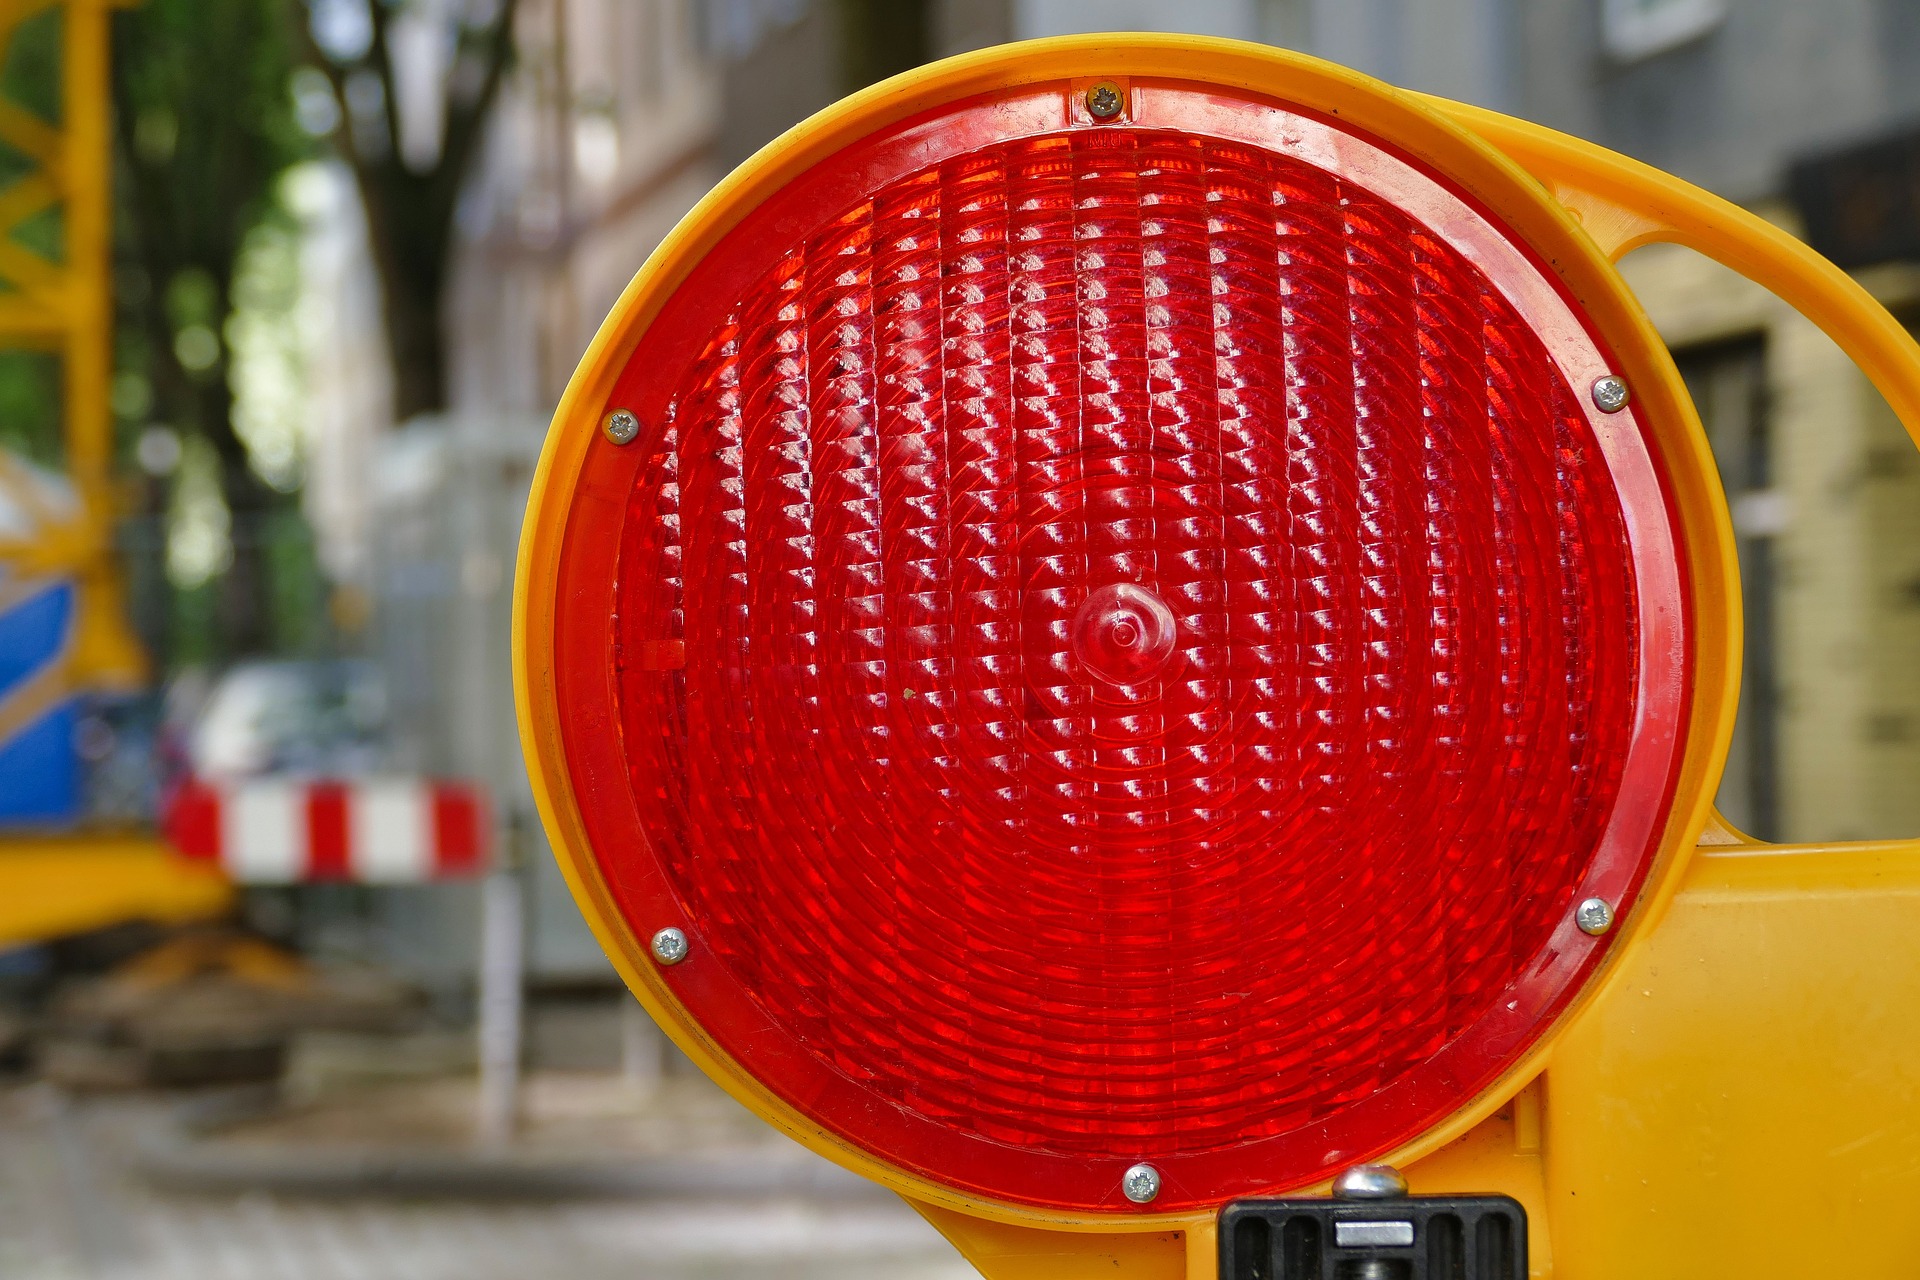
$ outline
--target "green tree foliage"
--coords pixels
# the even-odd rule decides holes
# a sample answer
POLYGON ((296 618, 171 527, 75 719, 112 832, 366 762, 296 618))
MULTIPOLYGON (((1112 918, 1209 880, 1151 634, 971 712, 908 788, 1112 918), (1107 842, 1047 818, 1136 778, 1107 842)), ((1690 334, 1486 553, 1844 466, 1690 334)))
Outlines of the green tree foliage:
POLYGON ((295 53, 281 13, 259 0, 151 0, 116 15, 114 26, 115 108, 122 153, 118 187, 123 270, 123 318, 140 338, 157 418, 205 436, 221 455, 235 509, 256 504, 244 446, 233 429, 223 334, 236 261, 249 232, 274 211, 274 184, 289 166, 310 152, 310 142, 294 122, 287 87, 295 53))
POLYGON ((56 471, 61 463, 62 444, 60 420, 60 364, 57 356, 49 352, 21 349, 0 349, 0 446, 56 471))
MULTIPOLYGON (((235 425, 226 335, 237 263, 249 235, 278 212, 274 198, 279 178, 314 147, 294 119, 288 84, 296 63, 297 37, 280 6, 263 0, 148 0, 114 16, 112 55, 118 155, 116 179, 120 378, 138 392, 115 400, 140 409, 125 424, 135 430, 156 421, 208 446, 217 458, 221 491, 231 512, 234 543, 231 564, 217 584, 219 647, 230 655, 271 647, 270 602, 275 592, 254 532, 274 525, 290 503, 259 477, 235 425)), ((169 498, 165 485, 150 486, 151 518, 169 498)))

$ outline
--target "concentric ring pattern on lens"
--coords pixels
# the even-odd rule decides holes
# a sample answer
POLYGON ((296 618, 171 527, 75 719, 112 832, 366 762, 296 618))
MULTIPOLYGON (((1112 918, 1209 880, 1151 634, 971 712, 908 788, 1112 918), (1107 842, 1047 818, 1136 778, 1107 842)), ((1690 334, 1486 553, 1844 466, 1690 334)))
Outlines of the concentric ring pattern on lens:
MULTIPOLYGON (((917 1123, 1031 1153, 1171 1162, 1167 1204, 1204 1201, 1210 1188, 1179 1185, 1177 1160, 1313 1130, 1344 1116, 1348 1156, 1388 1149, 1486 1080, 1421 1082, 1422 1111, 1371 1105, 1497 1011, 1562 928, 1612 815, 1635 726, 1640 611, 1623 508, 1578 393, 1506 294, 1445 237, 1371 191, 1294 155, 1175 130, 1112 126, 1007 140, 906 175, 850 207, 824 210, 775 268, 728 302, 646 436, 619 538, 615 687, 634 806, 673 895, 633 925, 683 924, 697 943, 676 984, 716 965, 765 1020, 752 1034, 709 1024, 718 1044, 777 1088, 794 1060, 917 1123), (1083 605, 1114 592, 1129 603, 1089 642, 1083 605), (1172 650, 1143 653, 1163 608, 1173 621, 1172 650)), ((893 1150, 884 1158, 949 1177, 930 1150, 893 1150)), ((1280 1163, 1264 1174, 1283 1187, 1317 1172, 1280 1163)))

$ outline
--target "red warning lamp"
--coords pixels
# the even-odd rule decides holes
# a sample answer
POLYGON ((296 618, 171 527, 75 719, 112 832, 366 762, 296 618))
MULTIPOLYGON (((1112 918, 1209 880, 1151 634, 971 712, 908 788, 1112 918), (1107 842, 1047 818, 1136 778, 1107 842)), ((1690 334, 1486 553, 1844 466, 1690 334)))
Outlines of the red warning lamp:
POLYGON ((629 361, 611 400, 645 424, 631 445, 598 449, 587 465, 624 499, 570 557, 581 584, 559 616, 557 687, 568 754, 621 778, 583 811, 622 915, 639 932, 681 926, 699 956, 667 981, 720 1048, 819 1123, 899 1165, 994 1198, 1078 1211, 1123 1207, 1120 1170, 1153 1161, 1165 1209, 1309 1182, 1396 1147, 1468 1101, 1533 1041, 1605 950, 1571 918, 1583 897, 1630 907, 1654 855, 1684 717, 1684 602, 1656 462, 1628 407, 1610 418, 1585 393, 1617 363, 1515 236, 1426 169, 1335 123, 1193 85, 1137 85, 1131 119, 1092 129, 1060 120, 1059 88, 956 102, 849 146, 765 201, 690 273, 629 361))
POLYGON ((639 936, 680 927, 692 948, 665 983, 718 1049, 811 1121, 898 1167, 991 1199, 1080 1212, 1126 1209, 1121 1171, 1151 1161, 1163 1210, 1307 1184, 1399 1147, 1468 1103, 1526 1051, 1590 976, 1608 945, 1574 921, 1584 898, 1629 914, 1657 852, 1686 718, 1686 596, 1658 454, 1632 405, 1599 408, 1590 389, 1621 362, 1532 243, 1456 180, 1380 137, 1294 103, 1202 83, 1140 77, 1105 122, 1052 82, 935 104, 827 154, 749 208, 662 300, 605 402, 637 417, 637 437, 588 449, 559 564, 553 692, 585 832, 621 920, 639 936))
POLYGON ((551 436, 528 523, 517 620, 523 719, 537 789, 585 910, 645 1001, 705 1067, 789 1133, 927 1203, 1010 1224, 1200 1223, 1229 1199, 1314 1188, 1357 1162, 1427 1156, 1509 1100, 1619 949, 1658 909, 1707 814, 1733 690, 1730 559, 1709 459, 1664 351, 1594 241, 1538 183, 1429 105, 1315 61, 1217 41, 1058 41, 958 60, 844 103, 775 145, 722 185, 643 269, 584 362, 551 436))

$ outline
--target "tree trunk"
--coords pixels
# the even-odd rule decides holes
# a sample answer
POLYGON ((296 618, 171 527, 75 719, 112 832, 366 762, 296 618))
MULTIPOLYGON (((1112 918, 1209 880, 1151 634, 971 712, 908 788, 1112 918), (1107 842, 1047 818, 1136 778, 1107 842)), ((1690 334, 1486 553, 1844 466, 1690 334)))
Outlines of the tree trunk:
POLYGON ((418 415, 443 411, 447 403, 445 341, 441 303, 452 237, 452 199, 447 195, 448 177, 438 172, 419 176, 405 169, 398 157, 390 156, 356 165, 357 184, 367 219, 370 246, 381 285, 385 336, 393 380, 393 408, 396 422, 405 422, 418 415))
POLYGON ((422 260, 430 253, 437 257, 446 254, 445 246, 434 246, 382 270, 383 302, 387 342, 392 369, 395 420, 402 423, 418 415, 442 411, 447 404, 445 343, 439 298, 443 287, 440 270, 423 268, 422 260))
POLYGON ((843 89, 850 93, 926 62, 931 52, 929 0, 836 0, 841 39, 841 76, 843 89))

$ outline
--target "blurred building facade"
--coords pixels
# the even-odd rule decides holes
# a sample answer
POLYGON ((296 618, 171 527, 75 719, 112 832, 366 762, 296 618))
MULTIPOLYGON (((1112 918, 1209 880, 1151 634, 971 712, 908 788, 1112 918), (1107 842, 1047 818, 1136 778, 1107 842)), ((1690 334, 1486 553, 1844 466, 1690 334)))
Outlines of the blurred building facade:
MULTIPOLYGON (((1920 458, 1883 400, 1834 344, 1768 292, 1688 251, 1656 245, 1629 255, 1622 268, 1676 355, 1711 437, 1734 515, 1747 605, 1746 681, 1720 807, 1735 824, 1768 838, 1800 840, 1920 834, 1920 458)), ((1518 113, 1642 159, 1703 185, 1814 241, 1911 326, 1920 315, 1920 221, 1911 156, 1920 141, 1920 7, 1907 0, 1534 0, 1516 9, 1518 113), (1852 245, 1820 230, 1837 219, 1862 234, 1879 222, 1899 233, 1852 245)))

